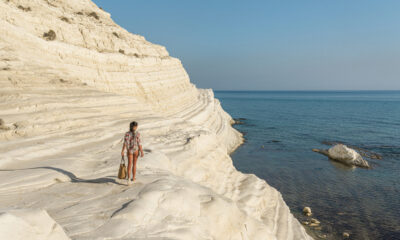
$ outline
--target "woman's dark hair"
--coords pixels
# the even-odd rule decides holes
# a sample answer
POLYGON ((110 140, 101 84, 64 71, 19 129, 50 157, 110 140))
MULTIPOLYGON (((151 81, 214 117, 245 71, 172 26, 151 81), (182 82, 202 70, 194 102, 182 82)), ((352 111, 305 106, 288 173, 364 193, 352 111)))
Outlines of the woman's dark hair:
POLYGON ((132 121, 130 124, 130 128, 129 128, 132 133, 133 131, 133 127, 138 125, 139 124, 135 121, 132 121))

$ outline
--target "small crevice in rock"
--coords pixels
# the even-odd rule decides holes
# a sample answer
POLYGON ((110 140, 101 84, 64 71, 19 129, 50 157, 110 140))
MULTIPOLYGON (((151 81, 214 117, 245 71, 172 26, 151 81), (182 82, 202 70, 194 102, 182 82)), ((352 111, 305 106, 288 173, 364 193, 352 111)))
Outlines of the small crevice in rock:
POLYGON ((52 2, 51 4, 49 0, 45 0, 49 6, 56 7, 58 7, 54 4, 52 2))
POLYGON ((97 20, 99 20, 99 17, 96 12, 92 12, 87 15, 94 18, 97 20))
POLYGON ((43 39, 44 38, 49 41, 52 41, 56 39, 56 34, 53 30, 49 30, 49 31, 44 33, 43 35, 43 39))
POLYGON ((0 118, 0 130, 3 130, 6 131, 11 129, 9 127, 5 125, 5 121, 4 120, 0 118))
POLYGON ((120 38, 118 34, 119 33, 114 32, 112 33, 115 37, 120 38))
POLYGON ((70 20, 66 17, 62 16, 64 17, 60 17, 61 20, 65 22, 70 23, 70 20))
POLYGON ((20 121, 13 123, 13 125, 15 129, 19 129, 24 128, 28 126, 28 121, 20 121))
POLYGON ((31 11, 31 8, 29 7, 23 7, 22 5, 18 5, 18 8, 26 12, 31 11))

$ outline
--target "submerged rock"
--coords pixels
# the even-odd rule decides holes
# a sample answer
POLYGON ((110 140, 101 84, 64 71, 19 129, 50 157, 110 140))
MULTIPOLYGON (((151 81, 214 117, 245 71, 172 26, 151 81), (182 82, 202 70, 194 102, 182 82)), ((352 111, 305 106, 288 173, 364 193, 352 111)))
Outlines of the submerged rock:
POLYGON ((244 118, 234 118, 233 121, 233 125, 241 125, 245 124, 244 120, 246 119, 244 118))
POLYGON ((317 152, 327 156, 331 159, 342 163, 351 166, 356 166, 366 168, 370 168, 370 167, 367 161, 363 159, 361 155, 356 151, 342 144, 338 144, 327 150, 325 149, 311 149, 315 152, 317 152))
POLYGON ((311 223, 320 224, 320 221, 316 220, 318 219, 312 218, 311 219, 311 223))

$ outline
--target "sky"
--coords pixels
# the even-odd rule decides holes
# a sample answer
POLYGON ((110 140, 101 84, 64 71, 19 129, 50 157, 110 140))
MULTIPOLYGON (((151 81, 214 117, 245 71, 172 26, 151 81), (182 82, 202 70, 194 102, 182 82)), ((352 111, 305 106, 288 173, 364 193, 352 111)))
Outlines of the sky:
POLYGON ((109 13, 115 22, 130 32, 144 36, 148 41, 165 46, 171 56, 179 58, 189 75, 191 82, 201 88, 212 88, 216 90, 400 90, 400 0, 247 0, 189 0, 93 0, 97 5, 109 13))

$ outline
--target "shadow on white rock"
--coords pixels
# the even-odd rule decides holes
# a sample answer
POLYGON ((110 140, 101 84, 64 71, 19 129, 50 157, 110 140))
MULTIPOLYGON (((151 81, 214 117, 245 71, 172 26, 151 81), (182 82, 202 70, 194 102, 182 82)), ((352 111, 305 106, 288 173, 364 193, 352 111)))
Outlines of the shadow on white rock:
POLYGON ((331 159, 335 161, 339 162, 348 166, 355 166, 365 168, 370 168, 370 166, 368 162, 362 158, 362 156, 356 151, 342 144, 338 144, 328 149, 311 149, 315 152, 320 153, 327 156, 331 159))

